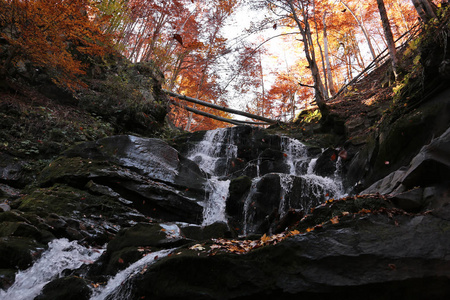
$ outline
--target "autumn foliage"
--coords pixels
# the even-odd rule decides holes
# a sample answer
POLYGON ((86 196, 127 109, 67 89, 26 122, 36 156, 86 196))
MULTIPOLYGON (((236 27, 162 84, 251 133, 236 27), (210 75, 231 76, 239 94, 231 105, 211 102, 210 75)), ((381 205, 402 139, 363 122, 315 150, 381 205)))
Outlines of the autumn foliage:
POLYGON ((99 17, 98 11, 90 0, 0 0, 0 21, 1 35, 9 45, 8 57, 1 67, 4 74, 11 65, 15 65, 19 63, 31 62, 33 66, 44 69, 49 73, 56 84, 73 90, 83 86, 78 76, 85 74, 89 56, 102 56, 112 50, 112 38, 100 30, 107 20, 99 17))

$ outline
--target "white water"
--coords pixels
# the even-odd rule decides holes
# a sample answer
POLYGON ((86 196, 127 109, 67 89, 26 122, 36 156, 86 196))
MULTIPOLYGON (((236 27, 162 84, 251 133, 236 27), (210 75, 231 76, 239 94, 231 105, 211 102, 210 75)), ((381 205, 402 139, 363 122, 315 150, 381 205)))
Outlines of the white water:
POLYGON ((108 300, 122 300, 129 299, 127 292, 130 292, 130 289, 125 285, 124 289, 120 289, 121 287, 127 280, 140 272, 144 272, 147 268, 159 259, 165 257, 171 253, 173 249, 163 250, 156 252, 150 253, 145 256, 139 260, 132 264, 127 268, 121 271, 111 278, 106 285, 93 290, 93 295, 91 296, 91 300, 103 300, 109 297, 108 300))
POLYGON ((287 202, 286 195, 292 190, 294 182, 294 177, 288 174, 280 174, 280 184, 281 188, 280 203, 279 208, 278 210, 280 214, 280 218, 284 217, 290 207, 290 204, 285 202, 287 202))
POLYGON ((286 137, 281 137, 281 149, 285 155, 285 163, 289 166, 289 170, 288 174, 293 175, 301 175, 301 170, 302 164, 306 164, 309 160, 307 156, 307 152, 306 147, 302 143, 297 140, 286 137))
POLYGON ((190 151, 188 158, 196 162, 202 170, 212 176, 207 183, 206 189, 208 196, 204 203, 203 218, 202 226, 211 225, 216 222, 226 222, 225 208, 229 190, 230 180, 222 180, 218 177, 227 175, 229 165, 231 160, 237 158, 237 147, 233 142, 231 129, 217 129, 215 130, 207 131, 202 141, 196 145, 196 147, 190 151))
POLYGON ((6 291, 0 290, 0 299, 10 300, 30 300, 39 295, 43 287, 52 280, 60 277, 63 270, 67 269, 74 270, 85 264, 93 263, 101 254, 104 250, 93 249, 87 248, 78 244, 74 241, 70 242, 66 239, 57 239, 49 243, 49 247, 35 263, 27 270, 18 272, 14 284, 6 291))
MULTIPOLYGON (((340 158, 336 163, 336 171, 333 177, 324 177, 314 174, 314 169, 317 159, 308 157, 306 148, 302 143, 297 140, 285 137, 281 138, 281 150, 284 152, 285 162, 288 167, 288 173, 279 173, 281 190, 280 195, 280 201, 278 209, 281 218, 286 215, 291 206, 289 197, 294 185, 295 178, 298 177, 302 178, 300 187, 296 189, 302 192, 298 196, 311 199, 309 205, 312 206, 320 204, 320 199, 329 198, 339 198, 345 196, 340 175, 342 164, 340 158)), ((254 196, 258 191, 256 187, 261 178, 259 175, 252 180, 252 185, 244 203, 244 223, 243 230, 244 236, 253 231, 252 225, 254 216, 252 212, 254 196)), ((303 207, 295 207, 295 209, 300 209, 307 210, 311 207, 307 206, 303 207)))

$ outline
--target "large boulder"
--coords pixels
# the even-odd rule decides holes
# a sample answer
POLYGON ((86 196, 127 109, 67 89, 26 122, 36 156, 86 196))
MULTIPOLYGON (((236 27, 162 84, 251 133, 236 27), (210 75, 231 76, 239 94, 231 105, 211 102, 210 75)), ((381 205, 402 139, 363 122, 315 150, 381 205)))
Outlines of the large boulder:
POLYGON ((173 148, 161 140, 123 135, 105 138, 97 141, 80 144, 68 150, 59 158, 42 171, 39 180, 41 186, 45 187, 57 183, 62 183, 81 189, 87 189, 92 194, 103 195, 114 198, 119 202, 129 205, 148 216, 169 221, 183 221, 193 223, 199 223, 202 219, 202 207, 201 203, 204 199, 204 190, 205 176, 193 162, 183 157, 173 148))
POLYGON ((154 299, 257 299, 271 297, 282 299, 414 299, 447 299, 450 295, 450 242, 448 236, 448 219, 450 212, 449 208, 440 211, 440 215, 425 215, 409 216, 404 214, 393 216, 386 214, 357 214, 343 218, 339 224, 328 223, 313 232, 294 236, 274 246, 268 246, 257 249, 245 255, 229 254, 219 254, 212 256, 183 255, 170 257, 151 266, 146 273, 133 277, 133 287, 132 295, 135 299, 142 297, 154 299))
POLYGON ((394 197, 393 201, 400 207, 409 211, 419 211, 426 208, 430 205, 437 201, 442 202, 441 200, 445 197, 444 194, 448 192, 448 187, 450 183, 450 128, 439 137, 432 140, 429 144, 424 146, 416 156, 411 161, 409 166, 401 168, 391 173, 384 178, 379 180, 360 193, 363 194, 377 193, 386 194, 390 194, 394 197), (435 192, 429 193, 430 189, 435 192), (426 194, 425 189, 428 191, 426 194))

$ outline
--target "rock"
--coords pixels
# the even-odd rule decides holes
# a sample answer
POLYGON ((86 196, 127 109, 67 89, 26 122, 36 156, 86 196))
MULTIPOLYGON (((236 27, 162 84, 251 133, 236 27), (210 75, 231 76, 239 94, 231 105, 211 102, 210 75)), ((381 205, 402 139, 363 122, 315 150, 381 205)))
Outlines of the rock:
POLYGON ((201 223, 203 209, 201 203, 204 199, 204 192, 205 176, 193 162, 178 154, 176 150, 160 139, 140 138, 132 136, 114 136, 96 141, 84 143, 69 149, 66 153, 43 170, 39 179, 41 186, 48 186, 58 182, 62 182, 76 188, 86 188, 93 193, 106 196, 119 202, 130 205, 145 215, 167 221, 180 221, 192 223, 201 223))
MULTIPOLYGON (((231 226, 241 233, 245 229, 246 233, 269 233, 275 231, 282 217, 291 209, 306 212, 312 208, 326 201, 328 197, 333 198, 337 191, 337 184, 330 179, 313 176, 297 176, 275 173, 270 173, 263 176, 257 181, 255 181, 249 191, 245 194, 241 192, 231 193, 227 201, 227 213, 229 217, 231 226)), ((237 180, 235 184, 240 183, 237 180)))
POLYGON ((274 246, 263 247, 245 255, 228 254, 211 256, 173 256, 151 266, 147 272, 132 279, 134 288, 132 298, 144 297, 154 299, 196 298, 201 299, 258 299, 262 297, 275 297, 281 299, 410 299, 446 299, 450 294, 450 263, 447 258, 450 254, 450 240, 447 233, 448 221, 431 216, 395 216, 396 223, 386 215, 368 215, 342 220, 339 224, 326 226, 324 229, 294 236, 274 246))
POLYGON ((18 269, 23 270, 29 267, 32 263, 36 257, 35 256, 39 251, 39 249, 43 250, 44 245, 37 243, 33 238, 29 238, 13 236, 9 237, 0 237, 0 264, 2 267, 2 269, 18 269))
POLYGON ((398 207, 406 211, 415 213, 419 212, 427 206, 424 200, 424 188, 414 188, 416 189, 409 190, 405 192, 397 194, 391 199, 394 204, 398 207))
POLYGON ((86 300, 90 299, 91 291, 88 286, 86 282, 82 278, 75 276, 70 276, 56 279, 45 285, 40 295, 34 298, 34 300, 59 300, 63 299, 68 300, 86 300))
MULTIPOLYGON (((430 191, 442 186, 448 185, 450 181, 450 128, 439 137, 431 141, 428 145, 424 146, 416 156, 412 160, 408 167, 403 167, 391 173, 384 178, 376 182, 360 194, 380 193, 383 194, 392 194, 394 196, 394 201, 400 208, 414 212, 426 208, 431 199, 430 191), (427 194, 424 194, 424 188, 427 188, 427 194)), ((439 201, 434 196, 434 200, 439 201)))
POLYGON ((11 207, 6 203, 0 203, 0 212, 4 212, 12 210, 11 209, 11 207))
POLYGON ((124 269, 134 262, 141 258, 146 253, 141 251, 137 248, 146 249, 151 252, 156 248, 171 248, 183 245, 189 242, 184 238, 180 236, 175 236, 159 225, 146 223, 139 223, 132 227, 120 231, 108 244, 106 252, 102 256, 90 272, 93 274, 99 274, 101 273, 110 275, 115 274, 120 270, 124 269))
POLYGON ((327 177, 331 177, 333 176, 335 171, 336 171, 336 162, 338 158, 338 151, 334 149, 328 148, 320 155, 316 162, 314 169, 314 173, 321 176, 327 177))

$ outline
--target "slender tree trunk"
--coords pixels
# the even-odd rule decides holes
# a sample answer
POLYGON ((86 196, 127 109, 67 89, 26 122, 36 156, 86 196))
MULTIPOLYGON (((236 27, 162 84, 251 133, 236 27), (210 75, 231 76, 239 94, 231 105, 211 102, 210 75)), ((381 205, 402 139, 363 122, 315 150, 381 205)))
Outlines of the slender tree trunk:
POLYGON ((382 0, 377 0, 377 4, 378 6, 381 19, 383 25, 383 29, 391 59, 391 62, 395 78, 397 78, 397 68, 398 62, 396 52, 395 43, 393 37, 386 10, 384 5, 384 1, 382 0))
POLYGON ((371 42, 370 37, 365 27, 361 21, 358 18, 351 8, 346 4, 340 0, 340 2, 352 15, 356 21, 363 32, 364 35, 369 47, 371 54, 374 60, 376 57, 376 55, 371 42))
POLYGON ((333 81, 333 77, 332 77, 330 60, 329 55, 328 41, 327 34, 327 29, 326 22, 325 17, 326 19, 326 13, 324 13, 323 18, 323 28, 324 46, 324 50, 326 65, 326 72, 328 80, 328 86, 331 96, 334 96, 336 92, 333 81))
POLYGON ((311 32, 308 21, 308 17, 302 2, 298 1, 296 2, 298 3, 302 14, 303 20, 303 26, 297 14, 294 6, 292 0, 288 0, 287 2, 293 17, 302 35, 304 47, 305 56, 308 62, 314 82, 315 96, 315 100, 322 115, 328 115, 328 108, 325 102, 324 89, 319 70, 315 57, 312 39, 311 32))

